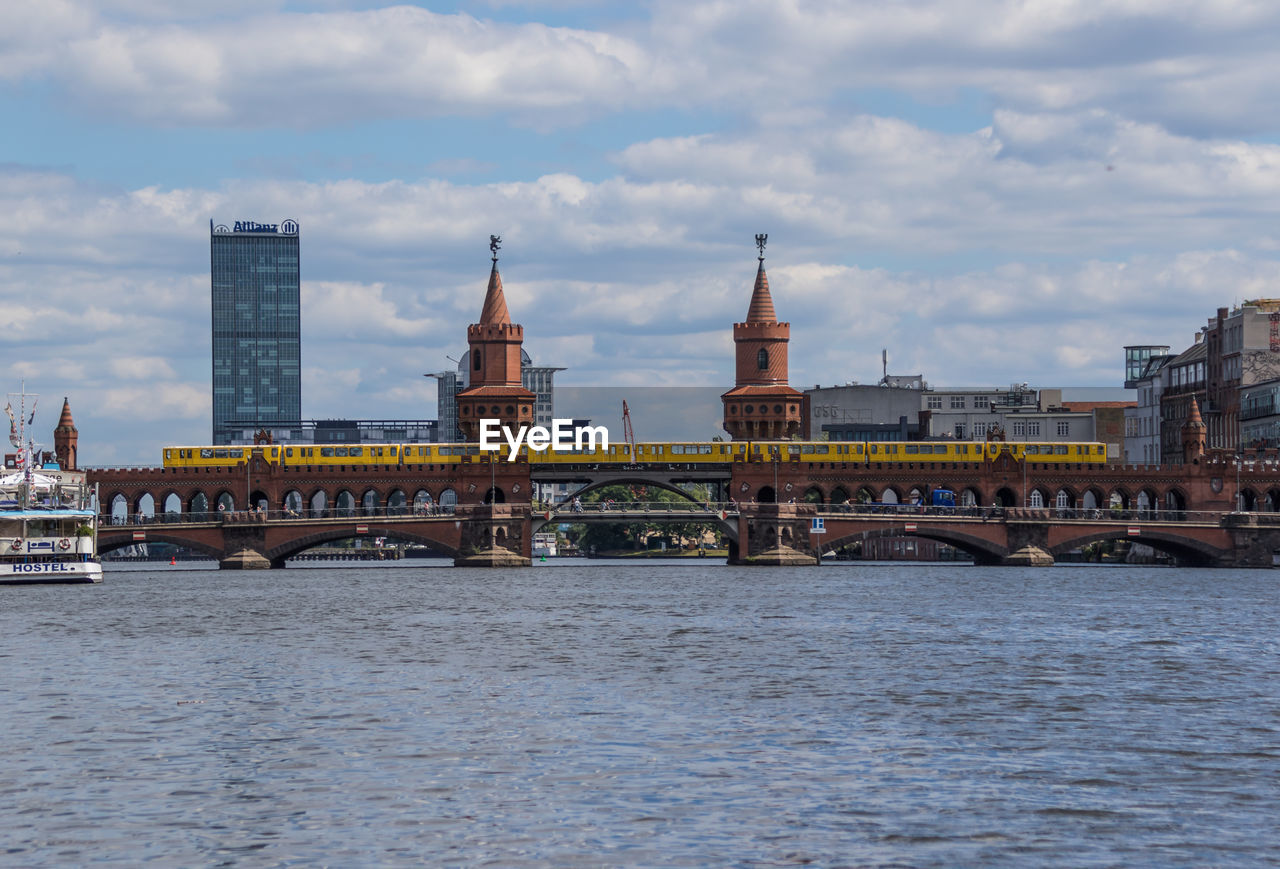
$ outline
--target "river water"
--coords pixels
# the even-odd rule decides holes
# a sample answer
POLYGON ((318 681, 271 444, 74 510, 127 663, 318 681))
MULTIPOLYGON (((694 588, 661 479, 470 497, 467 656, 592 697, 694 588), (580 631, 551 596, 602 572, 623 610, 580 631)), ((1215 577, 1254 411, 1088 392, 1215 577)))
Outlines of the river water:
POLYGON ((713 563, 551 562, 527 570, 486 572, 406 562, 390 566, 300 566, 269 572, 110 567, 102 586, 0 588, 0 845, 3 865, 304 866, 308 865, 689 866, 1272 866, 1280 849, 1280 624, 1276 595, 1280 572, 1077 567, 1034 569, 847 563, 804 569, 740 569, 713 563))

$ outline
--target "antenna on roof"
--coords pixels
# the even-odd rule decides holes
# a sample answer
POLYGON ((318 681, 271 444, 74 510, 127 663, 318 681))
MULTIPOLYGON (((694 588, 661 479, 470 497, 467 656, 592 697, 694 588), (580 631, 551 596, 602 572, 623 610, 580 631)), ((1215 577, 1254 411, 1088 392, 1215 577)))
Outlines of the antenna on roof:
POLYGON ((883 379, 887 382, 887 348, 882 348, 882 365, 883 379))

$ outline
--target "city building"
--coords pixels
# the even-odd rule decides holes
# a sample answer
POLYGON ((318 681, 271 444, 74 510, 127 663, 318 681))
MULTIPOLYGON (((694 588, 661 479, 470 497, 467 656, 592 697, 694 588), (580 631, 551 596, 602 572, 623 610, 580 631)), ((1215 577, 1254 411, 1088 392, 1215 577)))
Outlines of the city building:
POLYGON ((296 222, 287 220, 277 225, 238 220, 232 227, 211 224, 212 390, 212 436, 215 444, 232 444, 236 431, 265 429, 291 433, 301 428, 299 230, 296 222))
POLYGON ((1202 331, 1193 346, 1171 358, 1158 374, 1162 380, 1159 397, 1160 405, 1160 464, 1182 464, 1187 454, 1184 432, 1186 425, 1204 426, 1202 408, 1206 400, 1206 373, 1208 350, 1202 331))
POLYGON ((1093 412, 1085 410, 1072 410, 1063 404, 1061 389, 1034 389, 1023 383, 1012 385, 1006 389, 926 389, 922 391, 923 410, 927 412, 927 437, 983 440, 1002 435, 1007 441, 1070 442, 1095 441, 1093 412))
POLYGON ((805 394, 789 386, 787 354, 790 330, 789 323, 777 321, 764 266, 763 251, 767 236, 759 235, 756 242, 759 249, 758 269, 746 321, 732 325, 735 348, 735 387, 722 395, 724 428, 734 440, 757 439, 785 439, 809 436, 805 394))
MULTIPOLYGON (((438 437, 440 442, 459 442, 465 440, 458 424, 458 394, 469 387, 470 381, 469 350, 460 359, 456 370, 446 370, 425 375, 437 380, 438 437)), ((528 354, 521 349, 521 385, 535 394, 534 409, 534 424, 550 427, 555 416, 554 403, 554 376, 556 372, 563 371, 563 367, 535 366, 528 354)))
POLYGON ((261 427, 244 427, 231 430, 230 445, 250 445, 256 443, 264 430, 273 443, 289 444, 432 443, 437 441, 437 420, 384 420, 329 419, 325 420, 301 420, 285 428, 261 427))
POLYGON ((1259 299, 1248 301, 1233 309, 1219 308, 1204 330, 1204 341, 1206 345, 1205 398, 1199 406, 1207 432, 1207 449, 1238 451, 1241 447, 1240 408, 1241 390, 1280 376, 1280 299, 1259 299))
POLYGON ((1125 463, 1159 465, 1162 461, 1161 434, 1161 397, 1166 376, 1163 369, 1174 357, 1168 353, 1168 347, 1143 346, 1139 347, 1126 347, 1126 374, 1125 387, 1136 391, 1136 404, 1124 410, 1124 439, 1123 454, 1125 463), (1130 350, 1145 351, 1140 361, 1135 361, 1130 354, 1130 350))
POLYGON ((1272 449, 1280 446, 1280 378, 1263 381, 1241 389, 1239 416, 1241 427, 1242 447, 1246 449, 1272 449))
POLYGON ((818 386, 804 391, 808 401, 809 428, 813 439, 837 441, 904 441, 921 439, 921 392, 924 387, 923 377, 910 378, 895 378, 894 382, 906 382, 910 386, 889 386, 887 378, 878 385, 851 384, 829 387, 818 386))

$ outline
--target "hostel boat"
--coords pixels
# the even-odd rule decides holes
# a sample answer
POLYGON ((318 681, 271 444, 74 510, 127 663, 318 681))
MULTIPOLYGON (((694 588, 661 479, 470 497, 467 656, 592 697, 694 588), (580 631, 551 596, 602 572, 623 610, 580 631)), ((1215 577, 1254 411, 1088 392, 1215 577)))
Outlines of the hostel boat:
POLYGON ((34 403, 28 420, 25 399, 30 395, 20 392, 19 416, 15 419, 11 400, 5 409, 10 419, 10 441, 19 452, 6 455, 4 474, 0 479, 0 585, 40 583, 96 583, 102 581, 103 573, 97 553, 98 517, 84 471, 64 471, 55 463, 46 463, 37 469, 33 465, 40 454, 32 443, 24 443, 25 424, 34 419, 34 403))

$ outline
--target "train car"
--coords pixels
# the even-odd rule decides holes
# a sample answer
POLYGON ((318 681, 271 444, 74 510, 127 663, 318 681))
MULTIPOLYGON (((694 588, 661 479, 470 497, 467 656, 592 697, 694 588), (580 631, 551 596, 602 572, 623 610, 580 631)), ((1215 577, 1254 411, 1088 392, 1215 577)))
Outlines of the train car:
POLYGON ((1044 463, 1103 464, 1106 460, 1106 446, 1099 443, 1027 443, 947 441, 905 442, 832 442, 751 441, 747 447, 734 453, 734 461, 763 462, 814 462, 878 464, 907 462, 924 464, 937 463, 974 463, 993 460, 1003 453, 1007 453, 1017 460, 1044 463))
POLYGON ((280 451, 280 462, 287 467, 310 466, 358 465, 367 466, 394 466, 400 464, 401 444, 362 444, 354 445, 332 444, 308 445, 294 444, 270 447, 280 451))
POLYGON ((246 461, 254 449, 261 449, 265 460, 272 463, 279 462, 281 447, 275 444, 261 447, 236 446, 218 447, 185 447, 177 446, 163 448, 163 468, 221 468, 232 467, 246 461))

